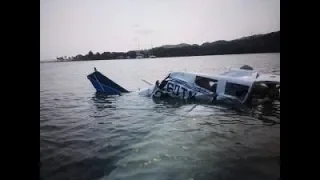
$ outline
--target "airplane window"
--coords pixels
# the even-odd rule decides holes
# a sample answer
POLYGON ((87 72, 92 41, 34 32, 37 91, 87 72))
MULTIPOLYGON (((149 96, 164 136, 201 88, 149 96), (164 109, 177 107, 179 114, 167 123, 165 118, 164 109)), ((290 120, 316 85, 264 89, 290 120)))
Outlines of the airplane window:
POLYGON ((197 76, 195 82, 197 85, 208 90, 212 92, 215 92, 217 87, 217 83, 218 81, 213 79, 197 76))
POLYGON ((241 100, 243 100, 248 92, 249 88, 249 86, 233 83, 228 82, 226 83, 225 94, 237 97, 238 98, 241 100))
POLYGON ((211 87, 217 82, 210 81, 209 82, 210 87, 211 87))

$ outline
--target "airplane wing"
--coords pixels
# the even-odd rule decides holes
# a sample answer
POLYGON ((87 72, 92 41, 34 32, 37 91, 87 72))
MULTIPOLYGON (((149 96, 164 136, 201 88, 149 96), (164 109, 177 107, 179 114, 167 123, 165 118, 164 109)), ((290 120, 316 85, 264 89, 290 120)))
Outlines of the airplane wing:
POLYGON ((270 74, 259 74, 258 78, 254 81, 258 82, 262 82, 271 83, 280 84, 280 75, 270 74))

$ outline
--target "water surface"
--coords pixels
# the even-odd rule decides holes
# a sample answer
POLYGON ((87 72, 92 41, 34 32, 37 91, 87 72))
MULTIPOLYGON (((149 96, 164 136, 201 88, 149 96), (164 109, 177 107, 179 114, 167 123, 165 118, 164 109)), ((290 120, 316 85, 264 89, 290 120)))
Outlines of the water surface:
POLYGON ((280 53, 270 54, 232 55, 128 60, 117 60, 55 63, 40 63, 40 178, 45 179, 152 179, 166 180, 173 179, 183 180, 192 179, 278 179, 280 175, 279 159, 280 155, 280 103, 256 107, 252 109, 240 110, 225 106, 199 105, 189 104, 158 102, 132 93, 121 96, 108 96, 97 94, 85 76, 93 71, 93 67, 127 89, 133 91, 148 86, 141 79, 153 82, 163 79, 170 71, 191 71, 205 73, 218 73, 223 72, 231 67, 238 67, 247 64, 263 72, 280 74, 280 53))

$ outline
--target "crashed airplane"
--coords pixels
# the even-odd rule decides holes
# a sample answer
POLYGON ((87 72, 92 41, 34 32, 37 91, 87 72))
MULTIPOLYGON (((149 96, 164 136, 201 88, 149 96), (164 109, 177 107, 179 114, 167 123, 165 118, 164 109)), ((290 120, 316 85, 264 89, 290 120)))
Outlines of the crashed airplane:
MULTIPOLYGON (((154 85, 145 81, 150 87, 138 91, 138 95, 156 98, 174 98, 189 101, 199 101, 209 103, 213 103, 219 100, 231 100, 231 101, 243 104, 250 104, 255 99, 268 99, 268 101, 273 101, 277 100, 280 101, 280 75, 260 73, 249 66, 245 65, 240 68, 232 68, 227 72, 220 74, 206 74, 187 72, 170 72, 167 77, 160 82, 156 81, 154 85)), ((125 89, 102 74, 94 68, 94 72, 88 75, 87 77, 97 91, 109 95, 120 95, 123 93, 129 93, 129 91, 125 89)))

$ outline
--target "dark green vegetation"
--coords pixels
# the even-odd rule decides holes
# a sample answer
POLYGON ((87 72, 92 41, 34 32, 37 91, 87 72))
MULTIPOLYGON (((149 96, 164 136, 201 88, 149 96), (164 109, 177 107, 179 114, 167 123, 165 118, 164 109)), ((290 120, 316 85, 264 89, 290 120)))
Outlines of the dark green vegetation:
POLYGON ((228 41, 221 40, 213 42, 207 42, 200 45, 195 44, 191 45, 189 44, 167 45, 146 50, 137 51, 119 52, 104 52, 100 54, 98 51, 95 55, 92 51, 85 55, 78 55, 74 57, 58 57, 57 60, 60 61, 75 61, 98 60, 121 59, 131 59, 136 58, 137 54, 147 58, 153 55, 157 57, 167 57, 190 56, 217 55, 232 54, 264 53, 280 52, 280 31, 269 33, 268 34, 256 35, 228 41))

